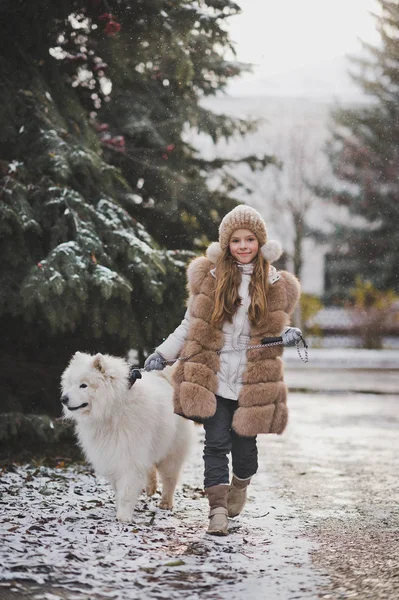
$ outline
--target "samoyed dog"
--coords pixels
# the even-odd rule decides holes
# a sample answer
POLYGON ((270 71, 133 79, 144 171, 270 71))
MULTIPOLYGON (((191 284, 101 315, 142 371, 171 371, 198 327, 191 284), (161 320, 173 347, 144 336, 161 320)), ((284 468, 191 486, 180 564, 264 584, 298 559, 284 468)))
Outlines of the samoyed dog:
POLYGON ((86 353, 76 352, 62 376, 61 382, 62 392, 61 400, 65 417, 73 419, 76 425, 76 431, 80 446, 98 474, 108 479, 114 489, 116 500, 116 516, 119 521, 130 522, 138 496, 145 486, 148 496, 156 492, 158 470, 162 483, 162 495, 159 506, 167 510, 173 508, 173 498, 179 474, 189 450, 193 429, 193 423, 174 414, 172 401, 173 391, 168 374, 153 372, 146 373, 130 387, 128 382, 129 366, 125 360, 114 356, 98 354, 94 356, 86 353))

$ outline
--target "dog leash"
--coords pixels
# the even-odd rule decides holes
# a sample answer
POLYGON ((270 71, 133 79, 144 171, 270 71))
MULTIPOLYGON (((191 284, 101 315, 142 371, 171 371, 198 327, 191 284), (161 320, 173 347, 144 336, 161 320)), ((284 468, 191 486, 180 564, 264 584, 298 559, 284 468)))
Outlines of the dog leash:
MULTIPOLYGON (((217 351, 217 355, 218 354, 226 353, 236 351, 246 351, 252 349, 256 349, 266 347, 270 347, 279 345, 283 345, 282 337, 272 337, 270 338, 266 337, 262 339, 260 344, 247 346, 240 348, 234 348, 223 350, 217 351)), ((299 342, 295 343, 299 358, 305 363, 309 362, 308 361, 308 345, 302 335, 299 342), (304 344, 303 345, 304 355, 302 355, 300 348, 300 343, 304 344)))
MULTIPOLYGON (((231 348, 217 351, 215 352, 219 355, 223 353, 237 352, 241 352, 249 350, 275 346, 279 345, 283 345, 282 336, 277 337, 266 337, 262 339, 260 344, 252 345, 239 348, 231 348)), ((302 335, 299 342, 295 343, 298 355, 302 362, 307 363, 308 361, 308 345, 302 335), (300 344, 302 342, 304 354, 302 355, 300 348, 300 344)), ((136 380, 142 378, 142 372, 147 370, 143 367, 141 368, 131 366, 128 377, 129 387, 132 387, 136 380)), ((187 361, 203 351, 201 350, 185 357, 179 357, 175 359, 163 359, 164 365, 173 364, 178 361, 187 361)))

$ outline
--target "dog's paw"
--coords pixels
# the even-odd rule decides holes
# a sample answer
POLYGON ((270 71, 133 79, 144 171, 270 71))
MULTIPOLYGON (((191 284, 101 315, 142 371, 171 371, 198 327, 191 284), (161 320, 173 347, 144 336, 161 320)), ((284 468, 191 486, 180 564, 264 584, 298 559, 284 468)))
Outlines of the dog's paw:
POLYGON ((157 486, 158 482, 157 477, 157 472, 155 467, 153 467, 149 472, 147 478, 146 493, 149 497, 155 494, 157 490, 157 486))
POLYGON ((118 511, 116 515, 116 517, 117 521, 121 522, 130 523, 132 522, 132 515, 130 512, 124 511, 118 511))
POLYGON ((148 484, 145 491, 146 491, 147 496, 152 496, 156 493, 157 489, 157 485, 152 485, 148 484))
POLYGON ((159 503, 159 508, 163 509, 164 510, 172 510, 173 508, 173 503, 174 502, 163 499, 161 499, 161 501, 159 503))

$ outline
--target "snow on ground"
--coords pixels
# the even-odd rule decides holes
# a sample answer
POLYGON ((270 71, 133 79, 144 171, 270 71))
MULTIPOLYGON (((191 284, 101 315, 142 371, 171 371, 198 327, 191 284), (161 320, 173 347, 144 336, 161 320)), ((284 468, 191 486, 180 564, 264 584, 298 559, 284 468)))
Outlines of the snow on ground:
MULTIPOLYGON (((140 598, 240 599, 244 597, 259 599, 267 595, 275 600, 316 598, 315 586, 322 580, 311 566, 311 544, 300 534, 300 524, 292 508, 281 499, 278 483, 267 476, 264 464, 252 485, 245 512, 239 518, 230 521, 231 535, 221 538, 206 536, 207 502, 202 493, 202 428, 197 428, 198 439, 190 462, 186 467, 176 494, 174 512, 157 509, 158 493, 151 499, 142 496, 137 504, 132 525, 116 523, 113 493, 105 481, 96 477, 89 468, 81 465, 55 468, 29 465, 19 466, 11 465, 3 470, 0 479, 0 589, 7 590, 8 598, 26 596, 48 600, 94 598, 117 598, 121 600, 140 598)), ((266 438, 260 436, 260 449, 266 438)))
POLYGON ((337 353, 335 361, 311 351, 309 363, 303 366, 294 352, 287 357, 287 380, 291 388, 306 388, 314 393, 290 393, 290 421, 284 436, 258 436, 259 470, 250 487, 248 503, 242 515, 230 522, 231 533, 226 539, 205 536, 207 521, 207 503, 202 491, 202 428, 196 428, 197 440, 177 491, 174 512, 165 512, 157 508, 159 493, 151 499, 140 497, 131 525, 116 523, 113 494, 108 484, 83 465, 50 467, 32 465, 10 465, 0 471, 0 599, 5 600, 28 597, 39 600, 136 599, 240 600, 244 598, 284 600, 367 598, 390 600, 397 597, 398 515, 398 493, 396 459, 398 452, 398 380, 394 354, 381 356, 380 368, 368 369, 369 354, 352 355, 337 353), (378 394, 354 394, 344 390, 356 389, 357 382, 369 392, 375 388, 378 394), (357 361, 358 367, 352 370, 346 369, 345 356, 349 364, 357 361), (383 394, 388 384, 396 390, 392 395, 383 394), (315 393, 328 387, 329 393, 315 393))

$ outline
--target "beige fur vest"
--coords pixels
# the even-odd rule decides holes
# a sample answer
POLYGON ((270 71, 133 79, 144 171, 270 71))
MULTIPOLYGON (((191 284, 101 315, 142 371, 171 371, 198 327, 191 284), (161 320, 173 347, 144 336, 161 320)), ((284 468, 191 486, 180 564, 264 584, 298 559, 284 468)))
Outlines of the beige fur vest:
MULTIPOLYGON (((190 356, 190 360, 178 362, 173 376, 175 412, 194 419, 204 420, 214 415, 216 409, 217 375, 220 359, 217 353, 223 346, 223 334, 220 328, 213 327, 210 322, 214 306, 212 295, 215 284, 215 279, 210 272, 215 265, 205 257, 200 257, 191 262, 187 272, 189 296, 188 306, 191 314, 190 325, 186 340, 180 354, 183 357, 190 356)), ((247 366, 243 378, 243 386, 238 399, 238 407, 234 414, 232 427, 241 436, 254 436, 260 433, 282 433, 286 427, 288 415, 286 402, 287 398, 287 389, 283 379, 282 346, 247 350, 247 366)), ((263 337, 275 337, 280 335, 289 322, 289 318, 299 298, 300 290, 299 283, 295 277, 286 271, 281 271, 279 280, 268 287, 268 305, 269 311, 267 324, 259 328, 251 327, 250 345, 258 345, 263 337)))

